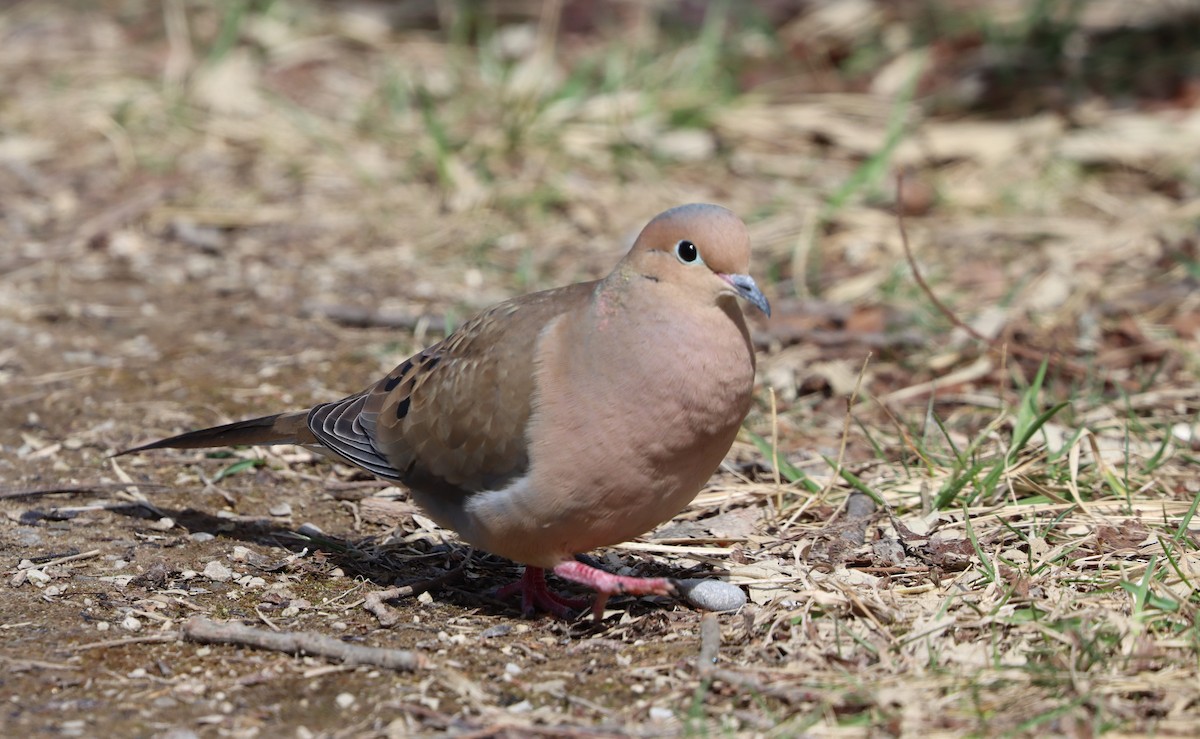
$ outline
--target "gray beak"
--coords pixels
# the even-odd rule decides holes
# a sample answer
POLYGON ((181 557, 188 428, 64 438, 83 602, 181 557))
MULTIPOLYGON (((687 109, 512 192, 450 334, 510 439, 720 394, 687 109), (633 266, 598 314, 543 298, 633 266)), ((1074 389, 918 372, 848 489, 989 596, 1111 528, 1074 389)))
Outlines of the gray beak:
POLYGON ((720 274, 734 289, 739 297, 743 298, 763 312, 768 318, 771 314, 770 306, 767 299, 758 287, 752 277, 742 274, 720 274))

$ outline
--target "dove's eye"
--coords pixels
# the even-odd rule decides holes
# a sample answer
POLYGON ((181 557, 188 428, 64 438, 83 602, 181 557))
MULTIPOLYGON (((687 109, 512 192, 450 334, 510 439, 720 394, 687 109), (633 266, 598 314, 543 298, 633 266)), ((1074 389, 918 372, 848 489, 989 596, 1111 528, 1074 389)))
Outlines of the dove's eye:
POLYGON ((675 247, 675 254, 681 263, 688 264, 694 263, 701 260, 697 248, 693 242, 686 240, 680 240, 675 247))

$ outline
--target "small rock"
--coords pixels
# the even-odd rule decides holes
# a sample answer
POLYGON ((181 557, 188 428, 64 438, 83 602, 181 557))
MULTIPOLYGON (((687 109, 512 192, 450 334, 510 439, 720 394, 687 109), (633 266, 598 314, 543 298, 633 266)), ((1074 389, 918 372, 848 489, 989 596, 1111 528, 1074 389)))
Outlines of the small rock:
POLYGON ((348 693, 341 693, 336 696, 335 701, 339 708, 346 709, 354 705, 357 699, 352 695, 348 693))
POLYGON ((292 515, 292 508, 288 502, 283 502, 269 507, 268 511, 271 516, 280 517, 287 517, 292 515))
POLYGON ((141 630, 142 626, 141 622, 135 617, 131 615, 125 617, 121 624, 123 629, 133 632, 141 630))
POLYGON ((150 524, 150 528, 159 531, 167 531, 174 527, 176 523, 174 519, 170 517, 162 517, 150 524))
POLYGON ((516 676, 522 673, 522 668, 518 665, 514 663, 510 662, 505 665, 505 672, 510 675, 516 676))
POLYGON ((649 709, 649 715, 652 721, 667 721, 674 717, 674 712, 670 709, 659 706, 654 706, 649 709))
POLYGON ((323 531, 314 524, 305 522, 296 530, 299 534, 307 536, 323 536, 323 531))
POLYGON ((512 630, 512 626, 508 624, 497 624, 486 629, 480 633, 481 638, 492 638, 509 634, 512 630))
POLYGON ((215 560, 208 563, 203 572, 205 577, 216 582, 227 582, 232 578, 233 574, 232 569, 215 560))
POLYGON ((199 543, 213 540, 215 537, 212 533, 206 532, 196 532, 189 535, 188 537, 191 541, 199 543))
POLYGON ((727 611, 734 610, 743 606, 747 600, 745 592, 737 586, 720 580, 696 578, 676 581, 675 583, 681 597, 693 606, 702 610, 715 611, 727 611))

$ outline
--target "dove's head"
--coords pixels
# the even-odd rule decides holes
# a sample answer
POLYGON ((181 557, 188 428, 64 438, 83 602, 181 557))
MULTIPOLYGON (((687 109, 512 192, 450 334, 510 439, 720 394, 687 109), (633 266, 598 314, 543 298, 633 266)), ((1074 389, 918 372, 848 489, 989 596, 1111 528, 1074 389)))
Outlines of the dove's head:
POLYGON ((644 227, 622 266, 639 276, 675 287, 693 299, 717 303, 730 298, 742 298, 769 316, 770 304, 749 274, 750 244, 748 230, 740 218, 728 209, 713 204, 689 204, 676 207, 659 214, 644 227))

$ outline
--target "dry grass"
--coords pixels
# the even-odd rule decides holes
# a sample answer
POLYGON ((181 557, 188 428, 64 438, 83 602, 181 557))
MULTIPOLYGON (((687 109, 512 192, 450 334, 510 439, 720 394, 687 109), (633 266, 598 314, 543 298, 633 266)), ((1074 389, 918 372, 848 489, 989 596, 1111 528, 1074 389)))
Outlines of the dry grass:
POLYGON ((930 114, 947 103, 926 89, 959 69, 937 45, 884 52, 868 43, 900 25, 879 8, 847 19, 801 15, 776 35, 711 16, 677 39, 636 8, 604 29, 568 33, 573 5, 517 3, 493 25, 434 15, 426 32, 398 16, 412 5, 165 1, 78 6, 17 2, 0 19, 0 474, 9 492, 44 491, 1 500, 0 546, 10 580, 0 610, 8 723, 26 733, 374 734, 552 735, 1193 734, 1200 715, 1196 429, 1200 404, 1196 234, 1200 117, 1185 105, 1118 109, 1099 96, 1012 120, 930 114), (693 199, 723 202, 748 219, 777 317, 754 328, 762 349, 759 400, 724 470, 684 514, 646 539, 602 554, 608 564, 644 572, 725 573, 751 596, 743 613, 721 615, 717 664, 696 661, 715 645, 711 618, 668 603, 616 601, 602 627, 524 621, 483 594, 514 570, 452 544, 388 492, 298 450, 240 451, 222 461, 172 453, 112 463, 110 450, 174 430, 326 400, 361 386, 474 310, 508 295, 601 274, 648 215, 693 199), (194 614, 343 636, 355 643, 423 651, 435 669, 399 674, 162 639, 194 614), (791 75, 780 48, 824 48, 835 41, 881 57, 866 85, 829 66, 791 75), (438 585, 397 605, 398 625, 384 630, 362 601, 397 580, 438 585), (895 171, 906 171, 905 224, 927 293, 912 276, 893 211, 895 171), (111 628, 155 637, 84 649, 111 628), (881 506, 870 520, 846 513, 853 492, 881 506))

